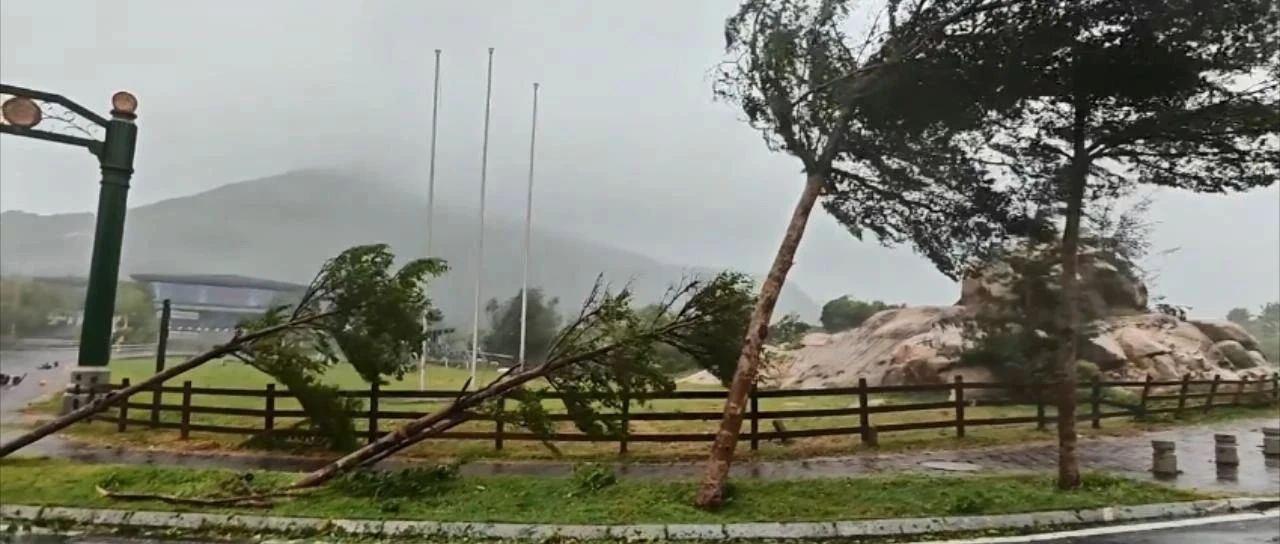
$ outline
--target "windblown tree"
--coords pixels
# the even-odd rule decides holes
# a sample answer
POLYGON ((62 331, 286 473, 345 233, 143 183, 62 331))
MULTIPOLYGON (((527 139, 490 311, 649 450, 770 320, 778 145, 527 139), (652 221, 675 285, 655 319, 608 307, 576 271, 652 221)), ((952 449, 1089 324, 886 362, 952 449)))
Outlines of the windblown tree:
POLYGON ((719 506, 742 423, 745 401, 758 373, 762 347, 776 302, 815 204, 825 195, 824 207, 859 238, 868 232, 884 243, 910 243, 945 273, 954 277, 980 243, 999 238, 1006 228, 1020 224, 1010 212, 1012 202, 961 151, 975 142, 957 140, 955 127, 966 127, 980 120, 982 112, 950 87, 961 82, 950 73, 917 63, 921 52, 965 33, 1017 1, 1003 0, 890 0, 874 28, 858 39, 847 35, 850 0, 746 0, 725 25, 728 59, 722 66, 716 86, 716 96, 739 105, 752 127, 760 130, 769 149, 793 155, 804 169, 803 188, 772 265, 764 281, 747 329, 697 504, 703 507, 719 506))
POLYGON ((1075 424, 1076 355, 1082 327, 1076 265, 1087 201, 1143 184, 1217 194, 1275 184, 1280 171, 1280 84, 1277 80, 1277 7, 1274 0, 1246 0, 1218 3, 1172 0, 1030 0, 1003 10, 992 25, 976 28, 962 40, 940 42, 920 55, 974 83, 956 86, 990 115, 977 133, 988 143, 972 156, 997 174, 1047 195, 1060 220, 1059 266, 1062 304, 1057 327, 1063 338, 1057 359, 1060 388, 1058 393, 1059 487, 1069 490, 1079 485, 1075 424))
POLYGON ((351 364, 362 378, 369 383, 384 383, 387 377, 400 377, 413 365, 429 332, 423 325, 422 315, 437 316, 423 290, 427 280, 447 270, 443 261, 436 259, 412 260, 393 272, 394 257, 385 244, 352 247, 325 264, 296 305, 275 307, 260 318, 243 324, 233 339, 123 389, 116 390, 0 446, 0 458, 122 401, 139 392, 147 391, 208 362, 229 357, 236 358, 272 376, 296 391, 314 426, 340 445, 351 445, 350 421, 334 396, 319 384, 319 374, 335 364, 351 364))
MULTIPOLYGON (((542 289, 534 288, 528 292, 527 325, 525 343, 527 360, 536 363, 541 362, 545 357, 560 326, 560 317, 557 312, 558 299, 545 297, 542 289)), ((517 358, 520 349, 521 335, 521 293, 517 292, 514 296, 501 303, 496 299, 491 299, 485 308, 489 318, 489 330, 483 340, 483 347, 488 352, 506 355, 517 358)))

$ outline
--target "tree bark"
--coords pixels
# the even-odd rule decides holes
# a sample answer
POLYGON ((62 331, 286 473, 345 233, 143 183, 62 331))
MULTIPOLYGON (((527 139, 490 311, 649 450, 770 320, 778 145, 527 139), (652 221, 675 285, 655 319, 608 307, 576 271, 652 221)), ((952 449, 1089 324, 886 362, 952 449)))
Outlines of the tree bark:
POLYGON ((1078 98, 1075 105, 1072 134, 1073 154, 1066 178, 1067 208, 1061 248, 1061 272, 1060 283, 1065 321, 1064 333, 1067 338, 1061 349, 1059 362, 1058 423, 1059 456, 1057 486, 1064 490, 1076 489, 1081 484, 1077 452, 1076 414, 1077 402, 1076 395, 1077 375, 1076 362, 1081 324, 1080 319, 1077 271, 1080 224, 1083 212, 1083 202, 1088 180, 1088 171, 1090 160, 1086 146, 1086 127, 1088 115, 1088 105, 1078 98))
POLYGON ((326 312, 293 320, 288 323, 267 328, 247 334, 196 356, 180 364, 160 372, 147 379, 123 389, 111 393, 16 438, 0 447, 0 459, 47 436, 106 409, 111 406, 125 401, 134 394, 152 389, 158 385, 181 374, 198 367, 207 362, 235 352, 248 343, 333 314, 333 312, 326 312))
POLYGON ((757 376, 761 351, 766 338, 771 317, 802 238, 810 215, 827 180, 821 173, 810 173, 769 272, 763 284, 749 323, 735 373, 727 397, 721 424, 712 447, 705 476, 695 504, 703 508, 717 508, 723 501, 724 486, 728 475, 744 417, 743 412, 748 396, 757 376))

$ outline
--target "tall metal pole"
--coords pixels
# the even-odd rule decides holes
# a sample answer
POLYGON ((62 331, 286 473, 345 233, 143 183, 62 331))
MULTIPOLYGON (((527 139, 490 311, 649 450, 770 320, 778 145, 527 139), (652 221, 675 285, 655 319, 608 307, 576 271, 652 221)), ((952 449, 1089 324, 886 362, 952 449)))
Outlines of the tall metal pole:
POLYGON ((480 187, 479 222, 477 236, 472 341, 472 350, 470 364, 470 379, 472 385, 476 386, 476 377, 479 355, 479 327, 481 311, 481 291, 483 272, 483 257, 486 189, 487 177, 487 164, 489 135, 494 48, 490 47, 488 51, 488 60, 482 152, 482 161, 480 187))
POLYGON ((525 369, 527 350, 528 292, 529 287, 528 283, 531 240, 531 231, 535 148, 536 138, 539 83, 533 82, 533 99, 529 154, 528 176, 524 235, 520 330, 518 364, 521 369, 525 369))
POLYGON ((103 385, 109 378, 108 364, 111 357, 111 342, 116 294, 127 204, 127 195, 132 174, 137 135, 136 117, 132 112, 113 109, 111 119, 107 122, 105 139, 98 157, 102 174, 94 238, 78 355, 78 368, 73 371, 74 378, 88 385, 103 385))
MULTIPOLYGON (((436 142, 440 81, 440 67, 441 49, 435 49, 435 60, 431 125, 431 133, 429 157, 429 169, 426 219, 427 223, 426 248, 425 253, 428 258, 432 257, 434 227, 433 223, 434 205, 434 191, 436 167, 436 142)), ((426 384, 426 371, 428 339, 424 343, 419 362, 419 391, 425 390, 426 384)), ((429 324, 428 317, 424 314, 422 320, 424 331, 429 324)))

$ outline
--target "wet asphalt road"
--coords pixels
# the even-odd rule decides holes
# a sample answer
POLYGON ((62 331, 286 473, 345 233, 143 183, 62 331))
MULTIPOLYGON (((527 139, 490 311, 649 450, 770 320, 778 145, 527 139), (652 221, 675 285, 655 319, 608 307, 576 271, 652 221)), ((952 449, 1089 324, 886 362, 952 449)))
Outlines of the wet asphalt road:
POLYGON ((1047 544, 1276 544, 1280 543, 1280 518, 1273 517, 1268 519, 1179 528, 1155 531, 1046 541, 1041 541, 1047 544))

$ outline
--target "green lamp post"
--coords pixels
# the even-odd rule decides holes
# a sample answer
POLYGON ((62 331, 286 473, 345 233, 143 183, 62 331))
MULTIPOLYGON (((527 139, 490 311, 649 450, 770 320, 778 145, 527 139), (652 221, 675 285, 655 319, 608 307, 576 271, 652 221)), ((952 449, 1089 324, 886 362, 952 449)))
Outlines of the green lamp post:
POLYGON ((132 174, 137 135, 136 115, 137 100, 131 93, 120 91, 111 96, 112 108, 109 120, 60 95, 0 83, 0 96, 6 97, 0 105, 0 132, 85 148, 98 159, 102 175, 91 261, 81 329, 77 367, 73 370, 69 390, 80 384, 82 393, 65 395, 64 411, 75 408, 91 394, 93 386, 108 383, 115 302, 129 185, 132 174), (105 129, 105 136, 99 141, 74 119, 81 119, 105 129), (43 120, 58 124, 84 136, 36 128, 43 120), (46 108, 62 107, 64 114, 49 116, 46 108))

